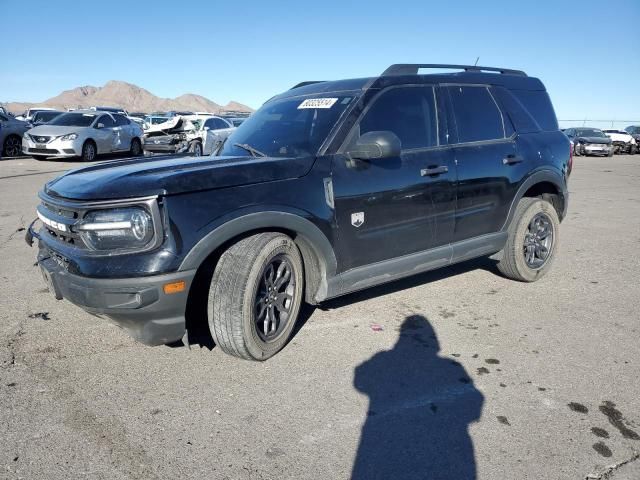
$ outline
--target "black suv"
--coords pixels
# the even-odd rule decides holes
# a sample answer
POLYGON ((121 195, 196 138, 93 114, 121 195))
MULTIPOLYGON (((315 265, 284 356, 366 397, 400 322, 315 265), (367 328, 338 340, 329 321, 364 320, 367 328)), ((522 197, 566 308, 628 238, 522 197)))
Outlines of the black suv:
POLYGON ((567 178, 571 169, 570 142, 558 127, 553 107, 542 83, 520 71, 473 66, 393 64, 380 77, 303 83, 269 100, 228 138, 214 157, 158 157, 109 161, 68 172, 45 185, 37 211, 41 227, 30 226, 26 242, 39 238, 38 261, 47 284, 57 299, 65 298, 89 312, 107 316, 141 342, 152 346, 186 339, 202 321, 221 350, 245 359, 264 360, 278 352, 289 340, 303 301, 311 304, 410 275, 478 257, 496 254, 499 269, 509 278, 532 283, 548 272, 558 247, 559 223, 567 212, 567 178), (459 72, 419 74, 420 69, 451 68, 459 72))

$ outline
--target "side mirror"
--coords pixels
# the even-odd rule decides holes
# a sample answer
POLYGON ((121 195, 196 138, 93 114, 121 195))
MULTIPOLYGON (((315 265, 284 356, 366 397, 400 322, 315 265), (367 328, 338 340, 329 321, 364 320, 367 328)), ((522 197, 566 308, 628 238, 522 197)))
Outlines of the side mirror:
POLYGON ((209 126, 205 126, 204 129, 204 131, 206 131, 210 130, 210 127, 209 126))
POLYGON ((97 129, 101 129, 105 127, 106 126, 102 123, 98 123, 95 128, 97 129))
POLYGON ((401 142, 397 135, 390 131, 374 131, 362 134, 353 147, 348 153, 353 158, 363 160, 367 160, 391 158, 400 156, 401 152, 401 142))

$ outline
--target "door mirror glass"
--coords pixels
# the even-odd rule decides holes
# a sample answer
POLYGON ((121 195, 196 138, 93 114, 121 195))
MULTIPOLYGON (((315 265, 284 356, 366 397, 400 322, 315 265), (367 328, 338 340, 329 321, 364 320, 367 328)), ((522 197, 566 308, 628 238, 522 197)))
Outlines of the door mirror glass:
POLYGON ((390 131, 373 131, 362 134, 348 154, 353 158, 363 160, 367 160, 391 158, 400 156, 401 152, 401 142, 397 135, 390 131))

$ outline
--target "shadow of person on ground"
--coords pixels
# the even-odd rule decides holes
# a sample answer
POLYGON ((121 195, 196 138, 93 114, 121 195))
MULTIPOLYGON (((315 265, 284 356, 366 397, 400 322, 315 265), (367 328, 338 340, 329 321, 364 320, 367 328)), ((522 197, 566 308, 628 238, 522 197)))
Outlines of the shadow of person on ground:
POLYGON ((457 362, 438 356, 439 346, 435 333, 427 318, 421 315, 413 315, 406 318, 400 328, 398 341, 392 349, 378 353, 355 369, 354 387, 369 397, 369 407, 352 472, 353 480, 370 479, 430 479, 468 480, 477 478, 473 444, 468 432, 468 425, 480 418, 484 397, 475 387, 463 367, 457 362))

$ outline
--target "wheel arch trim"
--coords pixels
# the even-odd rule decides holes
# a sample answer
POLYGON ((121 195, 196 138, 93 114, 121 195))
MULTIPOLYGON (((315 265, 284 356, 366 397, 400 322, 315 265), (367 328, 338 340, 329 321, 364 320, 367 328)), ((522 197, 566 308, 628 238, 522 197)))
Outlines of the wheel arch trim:
POLYGON ((216 227, 199 240, 197 244, 191 249, 182 262, 178 271, 196 269, 214 252, 229 241, 244 234, 254 231, 273 229, 295 232, 296 236, 294 240, 298 245, 305 261, 305 269, 308 270, 308 249, 312 249, 319 271, 314 273, 318 278, 316 284, 312 286, 314 291, 308 293, 307 298, 311 300, 317 296, 322 297, 327 288, 327 278, 334 276, 337 269, 337 263, 334 250, 329 240, 321 230, 307 218, 301 214, 278 211, 256 211, 249 213, 242 213, 216 227))
POLYGON ((562 173, 546 168, 535 171, 522 182, 515 195, 512 201, 507 218, 502 226, 501 231, 507 230, 511 223, 518 203, 529 189, 537 184, 546 183, 551 183, 557 189, 558 193, 562 198, 563 204, 563 211, 559 218, 562 219, 566 216, 566 212, 568 207, 568 192, 565 180, 562 173))

